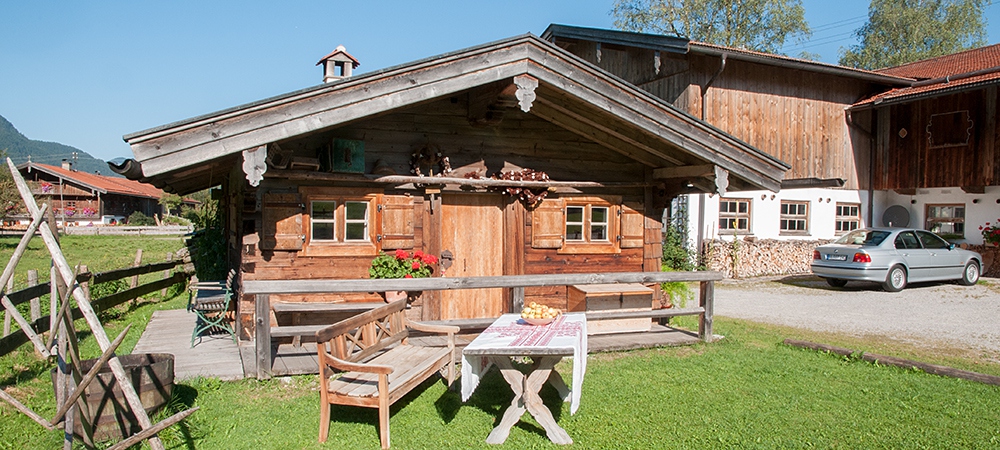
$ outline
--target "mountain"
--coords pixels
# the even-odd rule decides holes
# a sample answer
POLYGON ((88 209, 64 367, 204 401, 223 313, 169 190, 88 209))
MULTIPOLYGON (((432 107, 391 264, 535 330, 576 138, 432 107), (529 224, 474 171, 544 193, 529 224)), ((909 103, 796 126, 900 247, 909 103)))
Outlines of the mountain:
POLYGON ((98 172, 102 175, 119 177, 119 175, 110 170, 106 162, 96 158, 85 152, 74 147, 58 143, 32 140, 20 133, 8 120, 0 115, 0 150, 5 150, 7 155, 13 160, 15 164, 20 164, 28 161, 29 155, 32 162, 60 166, 62 159, 72 160, 72 155, 76 151, 77 157, 75 169, 79 171, 92 173, 98 172))

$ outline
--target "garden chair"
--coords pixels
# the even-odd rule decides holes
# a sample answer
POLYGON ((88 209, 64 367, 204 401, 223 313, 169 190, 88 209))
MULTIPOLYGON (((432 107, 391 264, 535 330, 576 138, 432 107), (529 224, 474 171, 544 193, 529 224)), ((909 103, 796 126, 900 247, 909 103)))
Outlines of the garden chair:
POLYGON ((196 314, 196 323, 191 338, 191 347, 195 347, 195 339, 199 338, 200 344, 200 334, 213 328, 220 329, 230 334, 231 338, 236 342, 235 333, 232 327, 226 321, 230 304, 235 291, 234 284, 236 273, 236 269, 231 269, 224 282, 216 281, 194 282, 189 287, 189 300, 187 309, 196 314))

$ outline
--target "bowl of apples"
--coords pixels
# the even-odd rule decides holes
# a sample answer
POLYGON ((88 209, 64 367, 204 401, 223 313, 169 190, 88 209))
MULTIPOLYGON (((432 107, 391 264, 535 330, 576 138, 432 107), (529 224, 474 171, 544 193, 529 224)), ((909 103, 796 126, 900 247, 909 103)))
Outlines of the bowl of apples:
POLYGON ((528 306, 524 307, 521 312, 521 317, 523 321, 531 325, 539 326, 548 324, 555 320, 561 313, 558 309, 552 308, 545 305, 540 305, 535 302, 531 302, 528 306))

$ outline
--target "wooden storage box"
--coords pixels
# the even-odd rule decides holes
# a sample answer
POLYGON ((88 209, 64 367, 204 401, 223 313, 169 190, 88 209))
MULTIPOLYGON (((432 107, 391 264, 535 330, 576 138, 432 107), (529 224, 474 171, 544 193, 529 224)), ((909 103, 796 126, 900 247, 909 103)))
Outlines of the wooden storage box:
MULTIPOLYGON (((568 287, 568 310, 572 312, 585 311, 651 311, 653 289, 639 284, 598 284, 596 285, 573 285, 568 287)), ((587 321, 588 335, 614 333, 651 331, 651 318, 629 318, 594 321, 587 321)))

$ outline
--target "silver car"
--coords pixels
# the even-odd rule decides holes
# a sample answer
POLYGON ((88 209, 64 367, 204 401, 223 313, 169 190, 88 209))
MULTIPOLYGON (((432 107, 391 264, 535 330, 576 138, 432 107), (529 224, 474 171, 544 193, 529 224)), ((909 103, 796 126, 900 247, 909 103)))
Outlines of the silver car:
POLYGON ((867 228, 852 231, 830 244, 820 246, 815 249, 811 266, 812 272, 827 281, 831 286, 842 287, 850 280, 879 282, 886 291, 899 292, 910 282, 950 280, 957 280, 964 285, 973 285, 979 280, 982 258, 978 253, 961 249, 928 231, 908 228, 867 228))

